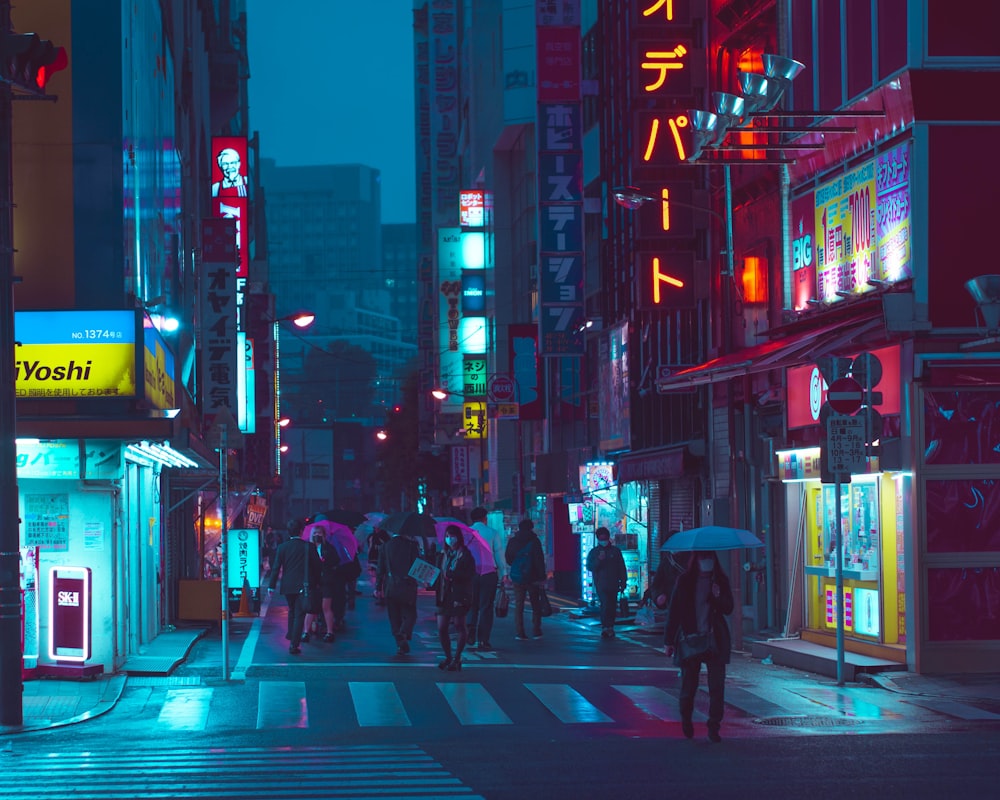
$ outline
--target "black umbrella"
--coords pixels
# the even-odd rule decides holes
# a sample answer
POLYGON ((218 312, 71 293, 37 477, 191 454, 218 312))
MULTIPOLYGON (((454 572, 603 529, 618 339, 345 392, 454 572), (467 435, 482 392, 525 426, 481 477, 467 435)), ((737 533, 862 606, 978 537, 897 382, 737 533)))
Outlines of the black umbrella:
POLYGON ((410 537, 436 539, 436 532, 433 518, 429 515, 417 513, 418 512, 400 512, 389 515, 379 523, 379 527, 387 531, 410 537))
POLYGON ((329 509, 316 516, 321 516, 329 521, 345 525, 353 529, 367 520, 364 513, 358 511, 346 509, 329 509))

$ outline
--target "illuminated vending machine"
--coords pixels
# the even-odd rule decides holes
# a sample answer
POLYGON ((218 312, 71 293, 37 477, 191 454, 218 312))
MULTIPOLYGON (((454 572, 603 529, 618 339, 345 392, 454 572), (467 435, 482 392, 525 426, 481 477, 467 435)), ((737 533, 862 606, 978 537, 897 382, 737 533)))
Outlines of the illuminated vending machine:
POLYGON ((586 556, 596 544, 595 530, 594 505, 593 501, 583 501, 568 503, 571 531, 580 537, 579 546, 580 565, 581 597, 588 604, 596 602, 596 594, 594 590, 591 573, 586 569, 586 556))

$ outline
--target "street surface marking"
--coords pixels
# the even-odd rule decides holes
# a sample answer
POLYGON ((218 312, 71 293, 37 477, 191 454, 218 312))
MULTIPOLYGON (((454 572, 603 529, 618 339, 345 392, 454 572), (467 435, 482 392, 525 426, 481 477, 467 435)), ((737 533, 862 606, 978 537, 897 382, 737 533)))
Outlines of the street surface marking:
POLYGON ((661 688, 653 686, 644 686, 612 685, 613 689, 623 694, 637 707, 648 714, 664 721, 680 721, 677 698, 671 695, 661 688))
POLYGON ((615 721, 587 701, 579 692, 564 684, 524 684, 561 722, 569 724, 580 723, 607 723, 615 721))
POLYGON ((361 727, 397 726, 411 726, 412 724, 403 706, 397 690, 392 682, 349 682, 348 686, 352 697, 358 722, 361 727))
POLYGON ((474 683, 438 683, 437 685, 462 725, 500 725, 513 724, 511 719, 506 715, 482 684, 474 683))
POLYGON ((208 687, 169 689, 158 716, 158 723, 172 730, 204 730, 207 722, 210 704, 214 690, 208 687))
POLYGON ((305 685, 304 681, 267 681, 259 683, 257 729, 290 728, 307 728, 309 724, 305 685))
MULTIPOLYGON (((752 717, 769 717, 787 714, 787 709, 761 696, 755 692, 738 687, 728 686, 725 690, 725 701, 727 705, 731 705, 752 717)), ((707 693, 707 686, 703 690, 707 693)))
POLYGON ((965 720, 995 720, 1000 719, 1000 714, 995 713, 956 701, 945 699, 907 697, 904 702, 926 708, 935 712, 965 720))

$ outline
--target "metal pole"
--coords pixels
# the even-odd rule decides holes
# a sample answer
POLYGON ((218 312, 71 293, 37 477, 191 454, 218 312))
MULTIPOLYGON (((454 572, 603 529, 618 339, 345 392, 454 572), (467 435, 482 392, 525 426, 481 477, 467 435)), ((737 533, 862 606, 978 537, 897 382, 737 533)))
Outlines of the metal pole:
MULTIPOLYGON (((0 80, 0 189, 3 193, 0 212, 0 724, 7 726, 23 725, 21 619, 19 552, 20 543, 17 481, 16 476, 15 356, 14 311, 12 153, 12 94, 10 84, 0 80)), ((6 37, 11 32, 10 5, 4 1, 0 6, 0 36, 6 37)))
POLYGON ((836 624, 837 668, 837 686, 844 686, 844 663, 845 659, 844 646, 844 587, 843 564, 843 548, 841 480, 838 474, 835 480, 836 508, 835 542, 836 552, 836 601, 837 617, 836 624))
POLYGON ((228 591, 228 513, 227 504, 228 489, 227 460, 228 433, 226 425, 220 425, 219 476, 219 487, 221 514, 220 552, 221 606, 222 662, 223 680, 229 680, 229 614, 228 591))

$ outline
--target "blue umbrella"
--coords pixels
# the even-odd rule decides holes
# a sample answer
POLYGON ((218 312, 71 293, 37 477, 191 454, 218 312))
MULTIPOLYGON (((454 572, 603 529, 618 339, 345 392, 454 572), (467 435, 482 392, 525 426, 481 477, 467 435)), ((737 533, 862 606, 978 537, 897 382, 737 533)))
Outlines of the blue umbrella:
POLYGON ((674 534, 662 546, 660 550, 674 552, 713 551, 732 550, 763 547, 764 545, 754 534, 747 530, 720 526, 705 526, 681 531, 674 534))

